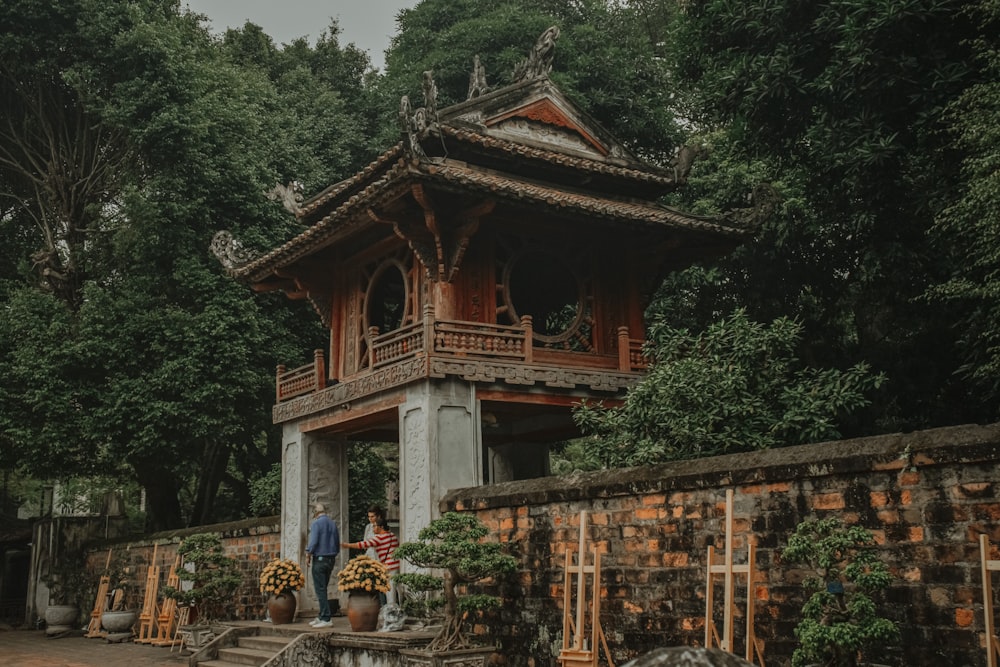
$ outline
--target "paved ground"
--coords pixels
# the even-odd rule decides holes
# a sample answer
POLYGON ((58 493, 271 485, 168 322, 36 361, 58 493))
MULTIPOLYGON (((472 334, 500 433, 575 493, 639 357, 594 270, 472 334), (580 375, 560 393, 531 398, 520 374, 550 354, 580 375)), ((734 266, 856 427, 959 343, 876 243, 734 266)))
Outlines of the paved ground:
MULTIPOLYGON (((188 667, 188 654, 181 655, 180 650, 128 642, 109 643, 99 638, 84 638, 81 633, 71 636, 49 637, 41 630, 12 630, 0 632, 0 667, 188 667)), ((334 631, 350 632, 346 617, 334 617, 334 631)), ((306 622, 283 625, 282 629, 293 629, 300 632, 313 631, 306 622)))

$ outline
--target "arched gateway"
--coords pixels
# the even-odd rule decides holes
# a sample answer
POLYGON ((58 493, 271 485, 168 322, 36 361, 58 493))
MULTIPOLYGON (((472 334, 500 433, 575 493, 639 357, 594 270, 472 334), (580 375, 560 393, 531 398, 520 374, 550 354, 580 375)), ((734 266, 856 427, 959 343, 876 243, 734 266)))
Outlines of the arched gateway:
POLYGON ((289 371, 279 366, 274 421, 283 425, 282 555, 302 559, 311 503, 320 499, 344 525, 347 515, 347 441, 398 440, 401 540, 410 540, 438 511, 438 503, 447 490, 546 474, 549 443, 576 435, 570 407, 584 399, 615 403, 642 374, 643 310, 664 272, 728 251, 745 236, 745 230, 660 206, 656 200, 678 184, 678 173, 646 166, 557 90, 548 77, 552 49, 540 41, 513 84, 489 92, 479 69, 467 101, 437 111, 431 73, 424 75, 425 106, 413 111, 405 97, 401 105, 402 140, 355 175, 296 205, 293 197, 285 200, 307 230, 261 257, 228 266, 232 275, 258 291, 281 290, 291 297, 309 299, 330 331, 328 350, 317 352, 314 364, 289 371))

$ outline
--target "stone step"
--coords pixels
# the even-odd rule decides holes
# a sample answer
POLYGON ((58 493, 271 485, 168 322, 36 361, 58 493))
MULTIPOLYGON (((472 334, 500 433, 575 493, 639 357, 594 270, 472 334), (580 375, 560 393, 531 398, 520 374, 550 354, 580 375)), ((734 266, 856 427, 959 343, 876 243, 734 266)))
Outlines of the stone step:
POLYGON ((274 655, 286 647, 294 638, 290 636, 276 635, 258 635, 254 636, 240 637, 238 641, 239 647, 264 651, 268 651, 274 655))
MULTIPOLYGON (((249 665, 255 667, 262 665, 275 655, 274 651, 237 647, 231 647, 227 648, 220 648, 218 652, 218 659, 223 661, 240 665, 249 665)), ((203 665, 207 663, 199 663, 203 665)))

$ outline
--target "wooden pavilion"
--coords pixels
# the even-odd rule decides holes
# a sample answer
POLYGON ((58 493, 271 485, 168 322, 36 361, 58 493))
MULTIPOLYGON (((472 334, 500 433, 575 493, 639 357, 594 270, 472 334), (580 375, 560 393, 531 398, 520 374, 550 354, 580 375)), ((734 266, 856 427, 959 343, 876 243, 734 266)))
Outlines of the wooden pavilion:
POLYGON ((271 251, 248 261, 234 258, 223 232, 212 245, 233 276, 260 291, 281 290, 292 298, 309 300, 330 332, 329 343, 306 367, 278 369, 274 421, 283 425, 283 553, 298 558, 305 545, 309 503, 322 499, 347 528, 346 443, 362 439, 399 442, 401 540, 410 540, 438 511, 439 499, 450 489, 546 474, 549 443, 575 435, 570 409, 582 399, 614 403, 643 375, 644 307, 665 272, 729 251, 747 235, 745 229, 664 207, 656 201, 678 184, 677 172, 647 166, 561 93, 548 77, 556 30, 544 34, 510 85, 489 91, 477 59, 467 101, 438 110, 432 74, 425 73, 423 106, 414 110, 404 96, 400 110, 402 140, 355 175, 289 207, 307 230, 271 251))

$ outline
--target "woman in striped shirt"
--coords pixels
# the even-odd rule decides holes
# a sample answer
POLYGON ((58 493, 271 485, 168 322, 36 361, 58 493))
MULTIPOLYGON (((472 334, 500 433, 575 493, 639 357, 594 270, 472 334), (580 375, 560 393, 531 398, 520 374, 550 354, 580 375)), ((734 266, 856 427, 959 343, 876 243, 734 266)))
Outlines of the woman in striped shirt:
POLYGON ((400 562, 395 556, 395 551, 399 544, 397 536, 392 533, 385 518, 380 518, 375 522, 374 537, 360 542, 342 544, 343 547, 354 549, 374 549, 378 560, 385 566, 388 571, 390 586, 388 597, 383 593, 379 593, 381 604, 398 604, 396 597, 395 584, 393 577, 400 571, 400 562))

